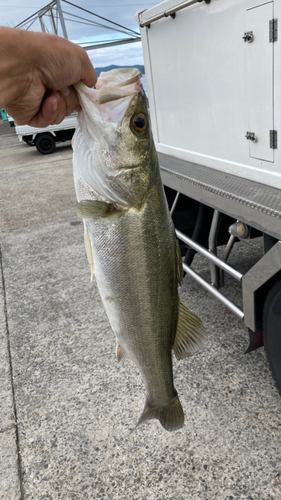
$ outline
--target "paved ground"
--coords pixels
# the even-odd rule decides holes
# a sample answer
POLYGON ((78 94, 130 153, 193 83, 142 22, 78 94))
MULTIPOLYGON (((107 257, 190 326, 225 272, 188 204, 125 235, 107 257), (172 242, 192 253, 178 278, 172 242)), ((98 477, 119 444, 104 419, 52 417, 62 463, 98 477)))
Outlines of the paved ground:
MULTIPOLYGON (((128 361, 117 364, 115 357, 115 343, 94 282, 90 283, 90 274, 84 250, 82 225, 76 216, 70 145, 62 145, 50 156, 41 156, 35 149, 18 143, 13 130, 0 121, 0 239, 3 276, 0 295, 0 500, 69 500, 73 499, 132 500, 268 500, 281 498, 281 399, 272 381, 263 348, 245 357, 247 334, 245 327, 228 311, 186 277, 180 294, 187 305, 202 318, 210 334, 204 350, 191 359, 174 363, 175 383, 185 412, 186 422, 184 429, 171 434, 165 432, 157 422, 149 422, 130 434, 144 406, 144 388, 139 375, 128 361)), ((261 241, 235 247, 230 261, 243 272, 261 256, 261 241)), ((240 286, 229 277, 226 281, 225 293, 241 304, 240 286)), ((208 277, 208 265, 197 255, 195 265, 203 276, 208 277)))

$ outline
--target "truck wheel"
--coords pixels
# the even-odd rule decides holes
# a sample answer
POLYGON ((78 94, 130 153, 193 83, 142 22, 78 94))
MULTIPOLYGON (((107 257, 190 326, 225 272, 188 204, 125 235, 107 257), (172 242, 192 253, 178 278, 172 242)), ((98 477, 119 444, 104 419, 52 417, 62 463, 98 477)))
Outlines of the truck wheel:
POLYGON ((281 395, 281 280, 279 279, 273 286, 268 293, 264 306, 263 315, 263 337, 265 349, 272 373, 278 389, 281 395))
POLYGON ((37 150, 42 154, 50 154, 54 151, 55 147, 55 140, 53 136, 48 134, 43 134, 39 136, 38 136, 35 143, 37 150))

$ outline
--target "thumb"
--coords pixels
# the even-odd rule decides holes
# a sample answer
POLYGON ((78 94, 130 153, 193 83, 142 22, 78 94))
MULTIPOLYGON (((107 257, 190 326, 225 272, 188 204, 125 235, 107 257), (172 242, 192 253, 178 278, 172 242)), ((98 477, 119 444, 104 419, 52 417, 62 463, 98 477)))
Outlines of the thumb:
POLYGON ((83 48, 84 55, 82 58, 81 79, 81 80, 86 86, 90 87, 94 87, 98 79, 97 74, 85 50, 83 48))

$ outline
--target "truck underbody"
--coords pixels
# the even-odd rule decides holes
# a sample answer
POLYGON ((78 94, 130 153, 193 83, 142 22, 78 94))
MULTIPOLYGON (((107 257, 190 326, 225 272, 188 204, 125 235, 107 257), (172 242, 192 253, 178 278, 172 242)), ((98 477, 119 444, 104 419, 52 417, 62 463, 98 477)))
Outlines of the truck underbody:
POLYGON ((280 391, 281 389, 281 376, 280 369, 281 351, 279 338, 281 306, 281 242, 277 237, 281 218, 281 196, 277 189, 254 182, 229 175, 221 177, 217 171, 193 164, 159 154, 161 172, 167 198, 182 251, 184 271, 236 315, 239 319, 243 320, 249 331, 249 352, 265 345, 273 376, 280 391), (243 275, 227 263, 227 261, 234 244, 257 237, 263 237, 263 255, 259 261, 243 275), (225 272, 241 283, 241 291, 243 299, 243 310, 222 293, 225 272), (193 257, 197 251, 209 261, 210 269, 210 283, 203 279, 192 267, 193 257), (235 223, 239 220, 246 229, 245 236, 235 232, 235 223), (218 247, 225 245, 220 259, 217 254, 218 247))

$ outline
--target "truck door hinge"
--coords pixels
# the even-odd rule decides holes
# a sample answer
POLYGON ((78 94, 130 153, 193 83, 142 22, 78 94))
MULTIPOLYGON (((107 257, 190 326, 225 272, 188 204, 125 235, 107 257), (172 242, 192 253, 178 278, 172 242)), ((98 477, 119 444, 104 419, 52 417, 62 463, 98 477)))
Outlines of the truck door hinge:
POLYGON ((276 42, 278 38, 278 21, 277 19, 273 19, 269 21, 269 42, 276 42))
POLYGON ((277 149, 277 131, 275 130, 270 130, 270 148, 273 149, 277 149))

